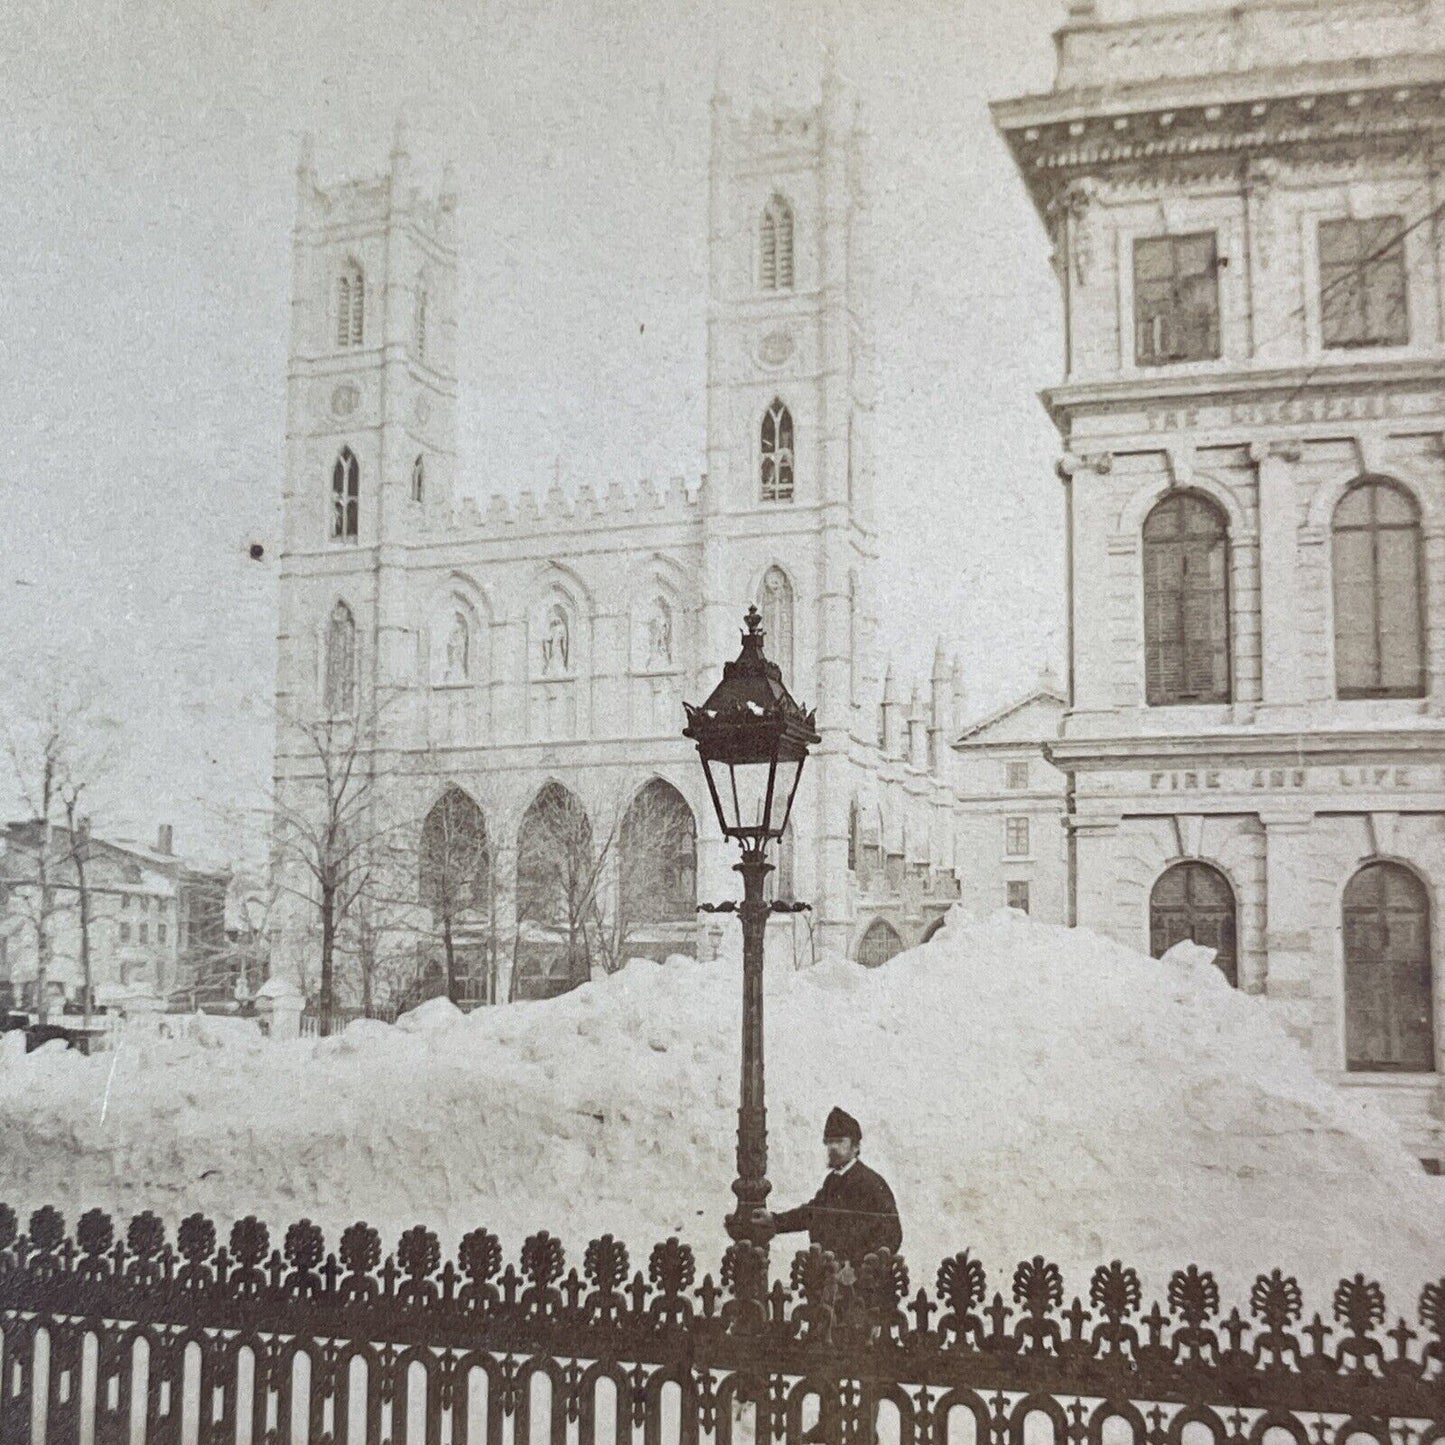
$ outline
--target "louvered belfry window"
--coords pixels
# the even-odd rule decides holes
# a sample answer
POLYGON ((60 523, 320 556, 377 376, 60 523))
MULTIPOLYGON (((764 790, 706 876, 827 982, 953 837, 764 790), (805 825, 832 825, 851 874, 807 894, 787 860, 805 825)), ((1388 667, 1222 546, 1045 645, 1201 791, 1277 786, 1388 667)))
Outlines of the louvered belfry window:
POLYGON ((1424 696, 1426 679, 1422 597, 1421 536, 1418 509, 1412 496, 1384 479, 1368 478, 1350 487, 1336 507, 1332 526, 1336 681, 1338 697, 1346 699, 1424 696))
POLYGON ((1403 218, 1397 215, 1368 219, 1321 222, 1318 233, 1320 272, 1321 337, 1324 348, 1353 348, 1407 344, 1409 339, 1406 266, 1403 218))
POLYGON ((335 461, 332 474, 332 504, 331 537, 336 540, 355 540, 358 535, 359 511, 359 463, 349 447, 343 447, 335 461))
POLYGON ((792 502, 794 489, 794 437, 791 413, 780 399, 775 399, 764 416, 761 429, 760 493, 763 502, 792 502))
POLYGON ((1179 493, 1166 497, 1150 512, 1143 529, 1146 691, 1149 706, 1228 702, 1231 697, 1228 563, 1230 558, 1225 518, 1214 503, 1196 493, 1179 493))
POLYGON ((1136 239, 1134 246, 1136 365, 1151 366, 1217 358, 1220 354, 1218 262, 1215 232, 1136 239))
POLYGON ((760 285, 762 290, 790 290, 794 284, 794 222, 792 208, 782 196, 774 195, 764 209, 760 229, 760 285))
POLYGON ((339 278, 337 288, 336 343, 339 348, 359 347, 362 343, 364 334, 365 290, 364 276, 359 267, 349 265, 339 278))
POLYGON ((1346 1066, 1349 1070, 1430 1072, 1435 1069, 1430 909, 1425 887, 1413 873, 1399 864, 1381 861, 1368 864, 1352 877, 1343 896, 1345 1023, 1346 1066))

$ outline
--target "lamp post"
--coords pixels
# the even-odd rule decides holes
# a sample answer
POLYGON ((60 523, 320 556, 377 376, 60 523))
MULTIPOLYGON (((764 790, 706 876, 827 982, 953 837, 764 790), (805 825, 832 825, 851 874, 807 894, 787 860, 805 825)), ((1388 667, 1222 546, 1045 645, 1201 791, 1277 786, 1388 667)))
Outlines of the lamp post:
POLYGON ((809 747, 820 741, 813 718, 788 693, 777 665, 764 657, 762 619, 755 606, 749 608, 739 658, 724 664, 723 680, 700 707, 684 703, 688 722, 683 734, 696 742, 722 833, 740 844, 741 858, 734 868, 742 875, 744 895, 738 908, 743 934, 743 1005, 740 1102, 738 1117, 736 1207, 726 1222, 730 1237, 766 1247, 767 1231, 754 1224, 754 1212, 764 1206, 771 1187, 768 1180, 764 1078, 764 938, 770 906, 764 895, 766 875, 773 870, 766 850, 784 834, 809 747))

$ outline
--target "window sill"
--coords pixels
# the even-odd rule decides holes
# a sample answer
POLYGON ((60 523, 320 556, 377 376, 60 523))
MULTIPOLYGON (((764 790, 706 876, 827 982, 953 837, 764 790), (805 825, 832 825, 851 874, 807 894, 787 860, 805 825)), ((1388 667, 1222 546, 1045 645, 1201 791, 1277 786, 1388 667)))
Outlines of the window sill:
POLYGON ((1345 1069, 1336 1072, 1335 1082, 1342 1087, 1358 1086, 1371 1087, 1387 1086, 1414 1092, 1427 1093, 1434 1091, 1439 1085, 1441 1077, 1436 1070, 1353 1070, 1345 1069))

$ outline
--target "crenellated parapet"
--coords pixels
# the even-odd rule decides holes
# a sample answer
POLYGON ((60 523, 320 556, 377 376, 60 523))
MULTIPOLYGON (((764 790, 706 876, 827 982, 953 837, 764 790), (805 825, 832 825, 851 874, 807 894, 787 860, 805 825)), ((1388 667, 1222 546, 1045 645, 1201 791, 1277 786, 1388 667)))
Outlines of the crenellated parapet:
POLYGON ((543 532, 591 531, 611 526, 698 521, 702 514, 706 477, 690 480, 678 475, 661 485, 644 478, 633 489, 615 482, 600 496, 589 483, 574 490, 555 485, 540 494, 530 489, 511 495, 494 492, 484 504, 472 497, 462 497, 447 517, 436 519, 433 530, 445 533, 490 533, 514 536, 543 532))

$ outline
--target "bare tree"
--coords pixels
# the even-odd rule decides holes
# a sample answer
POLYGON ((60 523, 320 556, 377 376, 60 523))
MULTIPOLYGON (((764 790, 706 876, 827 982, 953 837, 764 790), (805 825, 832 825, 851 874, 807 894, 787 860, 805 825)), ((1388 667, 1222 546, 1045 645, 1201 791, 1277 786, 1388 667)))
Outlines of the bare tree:
POLYGON ((321 1034, 329 1034, 338 999, 336 968, 341 931, 362 897, 379 884, 394 848, 397 824, 387 822, 372 763, 372 744, 378 718, 372 716, 289 722, 304 771, 276 793, 273 842, 277 884, 313 914, 318 938, 317 1002, 321 1034))
POLYGON ((519 836, 512 997, 523 980, 549 994, 587 980, 595 967, 610 973, 626 962, 643 933, 695 921, 696 869, 695 823, 687 804, 671 786, 656 779, 629 800, 618 798, 595 829, 580 801, 560 784, 549 783, 541 790, 525 814, 519 836))
POLYGON ((81 954, 88 1012, 91 978, 89 886, 83 870, 89 847, 89 831, 79 846, 82 797, 106 771, 110 760, 101 738, 112 723, 99 715, 93 699, 60 679, 66 676, 57 666, 29 711, 21 710, 6 722, 5 742, 19 796, 30 813, 32 871, 20 893, 27 922, 34 934, 36 949, 36 1013, 41 1026, 49 1021, 51 971, 55 956, 56 919, 78 892, 66 875, 67 868, 78 869, 79 886, 81 954))
POLYGON ((427 815, 421 831, 419 858, 420 903, 428 910, 443 956, 448 997, 454 1004, 463 1002, 463 983, 473 970, 464 967, 464 954, 473 952, 479 931, 487 957, 483 982, 489 996, 495 951, 490 942, 495 922, 491 852, 482 811, 471 797, 455 786, 447 788, 427 815))

